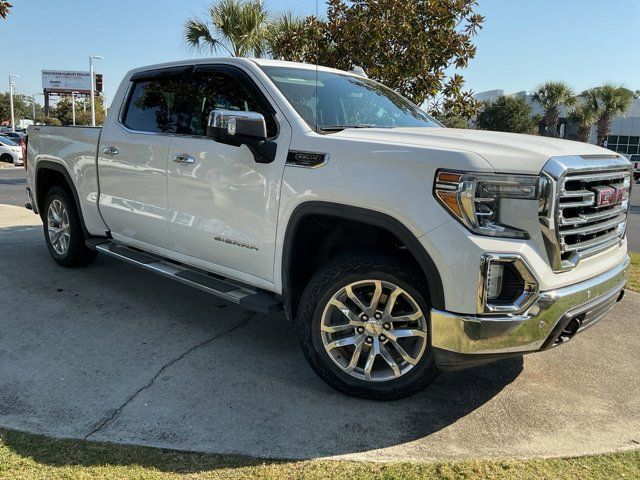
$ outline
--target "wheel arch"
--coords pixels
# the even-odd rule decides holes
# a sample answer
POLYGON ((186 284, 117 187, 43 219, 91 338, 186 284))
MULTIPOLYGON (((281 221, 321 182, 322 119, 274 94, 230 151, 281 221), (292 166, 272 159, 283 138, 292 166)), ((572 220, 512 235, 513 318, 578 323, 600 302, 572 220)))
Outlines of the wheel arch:
POLYGON ((433 260, 414 234, 399 220, 387 214, 364 208, 320 201, 310 201, 297 206, 289 218, 284 238, 281 267, 282 271, 282 295, 284 310, 288 319, 296 318, 297 306, 301 293, 292 284, 295 251, 294 243, 300 231, 300 227, 308 217, 324 217, 356 222, 370 226, 392 235, 402 244, 419 267, 427 282, 430 305, 435 308, 443 309, 445 304, 443 284, 436 266, 433 260))
POLYGON ((35 199, 37 210, 44 222, 44 204, 47 192, 54 186, 58 186, 62 188, 70 194, 74 202, 74 207, 79 218, 80 222, 85 238, 89 238, 91 236, 87 230, 81 210, 79 197, 73 181, 65 166, 57 162, 45 160, 40 160, 36 166, 34 180, 35 199), (46 178, 46 172, 53 172, 50 178, 46 178))

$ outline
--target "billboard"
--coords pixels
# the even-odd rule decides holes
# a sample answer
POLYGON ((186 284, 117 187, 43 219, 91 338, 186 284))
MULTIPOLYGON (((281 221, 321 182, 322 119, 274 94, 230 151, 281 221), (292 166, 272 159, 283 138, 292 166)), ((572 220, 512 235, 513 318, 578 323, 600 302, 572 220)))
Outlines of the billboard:
POLYGON ((62 93, 75 91, 82 92, 89 92, 91 88, 90 72, 86 71, 73 71, 51 70, 42 70, 42 82, 43 90, 47 90, 51 92, 58 92, 62 93))

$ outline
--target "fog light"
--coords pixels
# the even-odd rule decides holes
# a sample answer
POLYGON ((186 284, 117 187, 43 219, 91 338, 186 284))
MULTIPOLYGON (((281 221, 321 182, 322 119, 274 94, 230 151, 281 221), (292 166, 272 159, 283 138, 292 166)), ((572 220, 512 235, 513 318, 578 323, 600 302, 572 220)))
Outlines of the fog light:
POLYGON ((517 254, 484 254, 481 258, 478 292, 477 314, 494 314, 501 313, 506 314, 521 313, 531 306, 537 296, 538 288, 538 282, 523 258, 517 254))
POLYGON ((495 300, 501 294, 502 288, 504 268, 503 264, 499 263, 495 263, 491 262, 487 269, 486 288, 486 296, 487 300, 495 300))

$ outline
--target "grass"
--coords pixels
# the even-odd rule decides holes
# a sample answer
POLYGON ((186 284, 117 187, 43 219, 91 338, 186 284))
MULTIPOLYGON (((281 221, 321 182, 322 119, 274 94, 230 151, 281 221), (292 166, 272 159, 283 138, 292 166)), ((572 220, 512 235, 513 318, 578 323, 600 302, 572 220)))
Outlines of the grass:
POLYGON ((423 478, 446 479, 472 479, 477 478, 500 479, 603 479, 640 478, 640 450, 592 457, 520 461, 516 460, 484 460, 419 463, 375 463, 336 461, 267 461, 237 456, 197 454, 142 447, 125 446, 73 440, 56 440, 37 435, 0 429, 0 478, 16 480, 49 479, 134 479, 138 480, 159 479, 237 479, 244 478, 277 479, 338 479, 342 480, 366 478, 385 479, 414 479, 423 478))
POLYGON ((628 277, 628 281, 627 288, 636 292, 640 292, 640 253, 630 253, 631 259, 631 266, 629 270, 628 277))

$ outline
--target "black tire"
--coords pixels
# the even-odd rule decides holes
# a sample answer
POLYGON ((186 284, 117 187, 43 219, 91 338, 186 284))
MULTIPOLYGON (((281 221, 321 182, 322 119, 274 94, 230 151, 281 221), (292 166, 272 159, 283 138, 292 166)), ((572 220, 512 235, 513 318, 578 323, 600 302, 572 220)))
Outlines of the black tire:
POLYGON ((53 187, 47 194, 42 215, 45 240, 49 251, 55 262, 64 267, 70 268, 87 265, 94 261, 97 256, 97 252, 87 247, 85 242, 86 240, 75 203, 67 192, 63 189, 59 187, 53 187), (68 248, 65 253, 58 253, 54 248, 48 235, 47 215, 50 205, 54 200, 59 200, 63 205, 67 212, 69 220, 69 230, 70 238, 68 248))
POLYGON ((301 347, 308 362, 315 372, 329 385, 339 391, 352 396, 377 400, 395 400, 415 394, 434 381, 438 373, 431 345, 431 328, 429 318, 429 307, 424 295, 427 289, 417 271, 410 264, 391 256, 376 254, 349 254, 336 259, 319 270, 313 277, 307 286, 301 298, 296 319, 301 347), (391 282, 409 293, 418 304, 426 319, 427 331, 427 345, 422 357, 415 366, 399 377, 388 381, 376 382, 356 378, 343 371, 330 357, 323 345, 320 327, 325 306, 336 292, 354 282, 371 279, 391 282))
POLYGON ((0 161, 7 163, 13 163, 13 157, 9 154, 6 153, 1 156, 0 157, 0 161))

